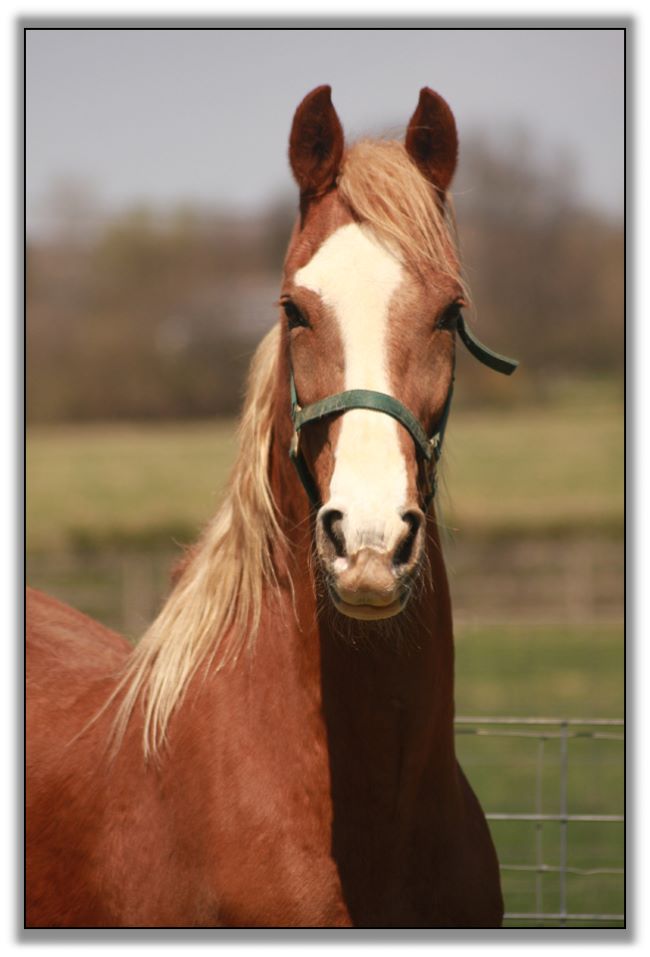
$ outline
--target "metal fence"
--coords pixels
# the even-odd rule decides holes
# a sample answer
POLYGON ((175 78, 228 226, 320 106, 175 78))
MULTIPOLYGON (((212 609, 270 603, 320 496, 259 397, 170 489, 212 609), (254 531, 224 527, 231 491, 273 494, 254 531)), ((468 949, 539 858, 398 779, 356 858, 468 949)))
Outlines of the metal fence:
MULTIPOLYGON (((455 722, 457 736, 473 736, 477 738, 515 739, 529 746, 533 808, 499 811, 489 806, 489 797, 480 794, 497 845, 506 901, 505 926, 624 926, 625 915, 617 908, 613 911, 589 909, 570 910, 569 880, 573 875, 582 878, 606 878, 618 885, 608 896, 623 904, 624 867, 593 859, 599 848, 599 840, 587 840, 588 851, 592 858, 589 866, 576 866, 570 859, 570 832, 592 824, 604 829, 619 825, 617 837, 605 843, 622 864, 624 856, 624 813, 590 813, 579 806, 571 806, 570 793, 571 751, 573 742, 615 742, 620 751, 615 757, 613 775, 615 792, 622 811, 624 719, 571 719, 535 717, 476 717, 458 716, 455 722), (529 875, 534 886, 528 890, 535 906, 527 911, 509 907, 508 879, 511 874, 529 875), (512 848, 513 827, 530 833, 520 835, 521 845, 534 860, 523 863, 510 861, 507 854, 512 848), (554 766, 553 811, 548 811, 548 787, 544 787, 550 747, 555 749, 551 758, 554 766), (549 874, 555 878, 554 908, 545 907, 544 883, 549 874), (550 827, 559 831, 552 842, 555 859, 551 864, 546 858, 544 837, 550 827), (497 822, 507 822, 511 840, 500 843, 497 822)), ((590 794, 600 782, 586 780, 583 767, 579 770, 583 797, 592 798, 587 803, 607 801, 607 794, 590 794)), ((521 803, 527 789, 517 788, 512 800, 521 803)), ((597 896, 586 891, 581 897, 593 900, 597 896)))

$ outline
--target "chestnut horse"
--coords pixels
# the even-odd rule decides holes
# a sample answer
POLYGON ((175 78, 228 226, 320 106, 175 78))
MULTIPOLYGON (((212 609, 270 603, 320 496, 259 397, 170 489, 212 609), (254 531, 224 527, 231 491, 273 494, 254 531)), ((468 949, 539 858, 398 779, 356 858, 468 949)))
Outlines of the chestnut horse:
POLYGON ((457 128, 447 103, 425 87, 403 142, 361 141, 348 149, 326 85, 311 92, 297 108, 290 137, 289 160, 300 190, 300 212, 286 256, 277 323, 259 347, 251 369, 237 461, 222 506, 186 558, 160 614, 136 646, 53 598, 31 591, 28 602, 27 833, 27 925, 31 927, 498 927, 503 914, 497 858, 482 810, 457 762, 454 749, 453 644, 450 601, 433 502, 436 472, 452 390, 456 334, 478 358, 505 373, 515 365, 481 346, 466 329, 460 311, 466 300, 447 197, 457 158, 457 128))

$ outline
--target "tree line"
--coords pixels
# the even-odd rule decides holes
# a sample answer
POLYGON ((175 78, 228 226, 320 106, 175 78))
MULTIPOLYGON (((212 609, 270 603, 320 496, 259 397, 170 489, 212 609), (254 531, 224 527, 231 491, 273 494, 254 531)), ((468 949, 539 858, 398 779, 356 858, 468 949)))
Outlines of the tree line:
MULTIPOLYGON (((70 230, 63 208, 59 224, 46 235, 28 236, 26 259, 26 296, 27 414, 29 422, 195 417, 234 414, 240 405, 245 375, 255 345, 276 317, 282 261, 295 212, 294 201, 281 201, 254 218, 201 210, 185 205, 164 213, 145 205, 115 214, 90 231, 70 230)), ((465 401, 516 401, 526 394, 544 396, 561 376, 621 376, 624 362, 624 236, 622 223, 574 201, 570 168, 537 166, 525 141, 499 148, 478 137, 465 146, 455 200, 462 256, 475 307, 469 317, 479 337, 496 349, 521 359, 516 388, 507 390, 473 366, 464 391, 465 401)))

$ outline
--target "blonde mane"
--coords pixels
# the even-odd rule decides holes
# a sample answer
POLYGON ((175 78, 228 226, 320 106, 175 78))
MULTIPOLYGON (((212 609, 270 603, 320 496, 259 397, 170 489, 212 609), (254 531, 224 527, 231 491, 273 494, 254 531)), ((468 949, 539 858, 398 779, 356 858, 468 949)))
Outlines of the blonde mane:
MULTIPOLYGON (((113 728, 114 747, 118 748, 139 699, 144 713, 144 756, 156 756, 164 743, 169 721, 199 666, 205 662, 218 670, 236 661, 244 649, 252 647, 260 621, 264 588, 275 583, 271 546, 283 539, 269 482, 269 463, 275 378, 280 332, 276 325, 259 345, 251 366, 246 402, 241 420, 239 451, 222 505, 205 530, 189 562, 159 614, 135 648, 110 702, 123 695, 113 728)), ((440 201, 435 189, 424 179, 399 142, 364 140, 354 145, 345 156, 338 182, 339 193, 357 219, 367 224, 390 248, 397 244, 405 260, 417 269, 435 269, 448 275, 465 287, 459 270, 452 213, 440 201)))
POLYGON ((114 726, 114 743, 118 747, 140 694, 144 712, 144 756, 156 755, 164 742, 169 719, 200 664, 207 658, 217 670, 235 662, 246 644, 253 642, 260 622, 263 588, 275 580, 270 546, 282 538, 269 483, 269 457, 279 333, 277 325, 264 338, 257 350, 250 368, 247 396, 239 429, 239 450, 223 503, 206 528, 188 564, 161 611, 136 646, 111 701, 125 689, 114 726))
POLYGON ((368 225, 389 248, 397 246, 405 262, 424 273, 433 269, 447 275, 460 285, 469 301, 469 294, 460 270, 453 206, 448 195, 445 203, 440 202, 440 194, 423 176, 410 158, 403 144, 392 140, 364 140, 355 143, 346 153, 337 183, 339 193, 357 219, 368 225))

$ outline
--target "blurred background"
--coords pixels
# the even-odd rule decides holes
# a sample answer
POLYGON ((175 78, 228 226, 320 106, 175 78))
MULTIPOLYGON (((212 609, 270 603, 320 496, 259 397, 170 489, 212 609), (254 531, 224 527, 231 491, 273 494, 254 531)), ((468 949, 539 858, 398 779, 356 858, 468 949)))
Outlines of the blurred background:
POLYGON ((459 725, 458 752, 491 820, 502 864, 510 923, 616 925, 623 906, 622 728, 623 706, 624 32, 612 29, 492 30, 275 30, 28 29, 26 46, 27 304, 27 568, 29 580, 136 640, 161 605, 174 559, 214 511, 236 447, 234 433, 248 363, 259 339, 275 320, 282 262, 297 204, 286 157, 292 113, 306 91, 329 82, 348 138, 368 134, 401 137, 424 84, 446 97, 456 116, 462 146, 454 196, 465 268, 475 301, 473 328, 490 347, 520 359, 520 370, 507 381, 460 352, 454 406, 446 439, 444 517, 457 638, 457 713, 478 720, 459 725), (572 724, 527 724, 541 717, 572 724), (520 724, 485 722, 497 718, 519 719, 520 724), (568 813, 598 820, 566 820, 568 813))

